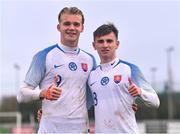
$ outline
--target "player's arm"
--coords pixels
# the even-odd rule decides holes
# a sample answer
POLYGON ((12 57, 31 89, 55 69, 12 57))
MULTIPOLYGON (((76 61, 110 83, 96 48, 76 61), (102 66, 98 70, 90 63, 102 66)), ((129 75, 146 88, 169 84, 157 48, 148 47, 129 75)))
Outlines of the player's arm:
POLYGON ((43 54, 45 53, 39 52, 35 55, 34 55, 33 59, 27 73, 23 84, 20 89, 20 90, 17 95, 17 100, 19 103, 24 102, 29 102, 33 100, 38 100, 41 90, 39 89, 35 89, 39 84, 41 82, 45 75, 46 63, 46 55, 43 54))
POLYGON ((145 105, 146 104, 148 106, 158 108, 160 104, 160 102, 158 96, 155 92, 149 92, 143 89, 141 89, 141 93, 142 92, 140 97, 141 97, 145 105))
POLYGON ((61 93, 62 90, 60 88, 56 87, 57 76, 56 76, 53 81, 51 85, 48 89, 36 89, 35 91, 34 87, 30 86, 25 83, 24 84, 20 90, 20 91, 17 96, 17 99, 19 103, 24 102, 29 102, 33 100, 43 99, 52 100, 56 100, 60 97, 61 93))
POLYGON ((139 99, 143 100, 144 104, 151 107, 155 107, 158 108, 160 104, 159 99, 156 93, 152 91, 150 92, 149 90, 149 92, 143 89, 144 88, 139 88, 135 83, 134 84, 130 78, 129 79, 129 86, 128 90, 131 95, 131 96, 141 98, 139 99))
POLYGON ((37 89, 36 88, 36 91, 34 87, 29 85, 25 83, 24 82, 20 90, 17 95, 17 101, 20 103, 25 102, 29 102, 33 100, 38 100, 39 98, 39 97, 41 90, 37 89))
POLYGON ((150 107, 153 107, 158 108, 160 104, 159 98, 157 94, 153 88, 151 86, 145 79, 143 75, 137 66, 133 66, 131 69, 131 77, 127 80, 129 81, 129 85, 128 90, 131 95, 137 99, 138 99, 142 100, 144 104, 150 107))

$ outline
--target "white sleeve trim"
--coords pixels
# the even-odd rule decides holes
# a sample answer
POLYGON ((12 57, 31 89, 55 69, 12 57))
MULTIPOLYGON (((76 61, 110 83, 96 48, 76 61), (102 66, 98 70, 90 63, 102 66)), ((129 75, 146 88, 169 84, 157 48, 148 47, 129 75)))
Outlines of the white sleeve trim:
POLYGON ((160 104, 159 98, 157 94, 154 92, 149 92, 142 89, 141 88, 142 93, 141 91, 141 97, 143 101, 145 104, 146 105, 151 107, 155 107, 158 108, 160 104))
POLYGON ((38 100, 39 99, 39 95, 41 91, 40 89, 35 89, 34 87, 30 86, 25 83, 23 83, 22 88, 21 86, 20 90, 17 95, 17 101, 20 103, 25 102, 29 102, 34 100, 38 100))

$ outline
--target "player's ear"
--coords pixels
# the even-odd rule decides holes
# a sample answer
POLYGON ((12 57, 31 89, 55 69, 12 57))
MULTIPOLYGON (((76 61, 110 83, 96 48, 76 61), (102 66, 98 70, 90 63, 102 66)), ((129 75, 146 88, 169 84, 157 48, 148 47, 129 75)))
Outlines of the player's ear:
POLYGON ((84 30, 84 25, 82 25, 82 29, 81 32, 85 31, 84 30))
POLYGON ((120 41, 117 40, 116 44, 117 44, 116 50, 120 45, 120 41))
POLYGON ((57 24, 57 29, 60 33, 60 24, 57 24))
POLYGON ((95 42, 92 42, 93 48, 96 50, 95 42))

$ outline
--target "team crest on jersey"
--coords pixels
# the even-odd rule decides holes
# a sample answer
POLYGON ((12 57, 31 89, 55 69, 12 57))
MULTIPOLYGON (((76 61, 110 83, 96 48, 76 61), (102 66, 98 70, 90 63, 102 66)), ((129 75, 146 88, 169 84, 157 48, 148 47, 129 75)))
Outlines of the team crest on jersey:
POLYGON ((74 62, 70 62, 69 64, 69 68, 72 72, 73 71, 77 70, 77 66, 74 62))
POLYGON ((105 86, 106 85, 109 83, 109 78, 107 77, 103 77, 101 80, 101 85, 105 86))
POLYGON ((114 82, 117 84, 121 81, 122 77, 121 75, 114 75, 114 82))
POLYGON ((81 63, 81 66, 84 72, 87 72, 88 70, 88 64, 86 63, 81 63))

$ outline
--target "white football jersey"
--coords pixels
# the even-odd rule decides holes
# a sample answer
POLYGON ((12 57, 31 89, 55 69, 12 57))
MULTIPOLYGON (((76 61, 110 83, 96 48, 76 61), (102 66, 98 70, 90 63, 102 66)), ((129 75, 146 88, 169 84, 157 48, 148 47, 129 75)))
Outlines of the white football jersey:
POLYGON ((57 86, 61 88, 62 92, 59 99, 55 101, 46 100, 46 99, 42 100, 42 109, 43 113, 39 128, 39 132, 49 132, 53 133, 58 132, 85 132, 86 130, 87 117, 86 98, 86 92, 87 80, 92 69, 95 68, 95 60, 93 56, 78 48, 72 50, 68 50, 66 46, 56 44, 56 45, 52 46, 41 51, 34 56, 30 67, 26 75, 25 82, 26 84, 31 86, 35 88, 35 87, 39 86, 40 89, 47 89, 52 83, 54 76, 58 76, 57 86))
POLYGON ((132 64, 123 61, 116 58, 115 60, 110 63, 102 64, 95 69, 95 70, 91 72, 88 82, 89 86, 92 91, 94 99, 95 111, 95 132, 98 133, 133 133, 138 133, 138 127, 136 122, 135 113, 132 108, 132 104, 133 104, 136 98, 133 97, 129 94, 128 89, 129 83, 128 78, 129 76, 137 86, 141 88, 142 92, 140 99, 146 104, 150 106, 159 107, 159 99, 156 93, 152 87, 148 83, 144 78, 138 67, 132 64))

